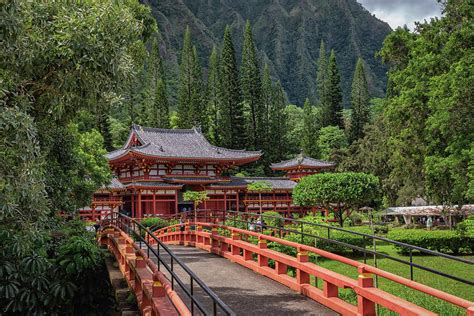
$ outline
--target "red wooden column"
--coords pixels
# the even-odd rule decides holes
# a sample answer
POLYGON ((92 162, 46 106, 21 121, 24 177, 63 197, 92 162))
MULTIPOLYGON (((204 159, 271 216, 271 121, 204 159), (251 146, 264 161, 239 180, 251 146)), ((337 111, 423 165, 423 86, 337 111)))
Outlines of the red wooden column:
POLYGON ((227 210, 227 192, 228 191, 224 190, 224 210, 227 210))
POLYGON ((131 216, 132 218, 136 217, 135 210, 135 200, 134 195, 135 197, 135 191, 132 191, 131 194, 131 205, 132 211, 131 209, 132 213, 131 216))
POLYGON ((138 218, 142 218, 142 211, 141 194, 141 190, 138 190, 138 212, 137 216, 138 218))
POLYGON ((156 192, 157 191, 153 190, 153 216, 156 216, 156 192))
POLYGON ((179 213, 178 212, 178 191, 176 188, 175 193, 175 214, 179 213))
POLYGON ((239 196, 239 192, 240 191, 236 190, 236 211, 240 211, 240 207, 239 196))
POLYGON ((273 193, 273 211, 276 211, 277 202, 276 198, 276 194, 274 190, 273 193))

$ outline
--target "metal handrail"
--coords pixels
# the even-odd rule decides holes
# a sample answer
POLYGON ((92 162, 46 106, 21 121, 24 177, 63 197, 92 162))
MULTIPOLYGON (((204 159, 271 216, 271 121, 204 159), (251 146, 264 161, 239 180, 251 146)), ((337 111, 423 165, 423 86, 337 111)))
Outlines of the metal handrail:
POLYGON ((300 230, 293 229, 282 226, 275 226, 265 225, 267 228, 279 230, 280 232, 293 233, 301 235, 302 241, 305 236, 328 242, 362 252, 364 256, 364 262, 366 264, 367 254, 374 256, 375 266, 377 266, 377 256, 389 259, 410 266, 410 279, 414 281, 414 273, 413 268, 416 268, 445 277, 463 283, 474 286, 474 281, 465 279, 425 266, 413 262, 413 249, 422 253, 464 263, 470 265, 474 265, 474 261, 468 259, 457 257, 439 252, 416 246, 374 235, 351 231, 343 228, 337 227, 294 219, 256 213, 243 212, 228 210, 223 211, 211 211, 212 215, 208 217, 216 219, 222 218, 224 223, 228 225, 233 222, 235 227, 235 222, 244 223, 249 223, 245 220, 239 220, 235 218, 240 215, 248 217, 249 216, 259 217, 261 214, 265 218, 273 218, 294 224, 300 226, 300 230), (337 240, 331 239, 330 234, 330 230, 334 230, 371 239, 374 245, 377 240, 402 247, 408 248, 409 252, 409 261, 394 257, 379 251, 367 249, 364 242, 364 248, 337 240), (327 238, 317 235, 311 234, 304 232, 304 226, 320 227, 328 230, 328 234, 327 238), (226 222, 227 214, 231 214, 235 217, 230 221, 226 222), (220 214, 224 216, 216 215, 220 214))
POLYGON ((134 240, 138 240, 141 249, 141 243, 146 244, 148 257, 150 252, 154 254, 158 261, 157 264, 159 272, 162 264, 171 276, 171 285, 173 291, 175 281, 183 291, 191 300, 191 312, 194 316, 194 304, 204 315, 217 315, 217 306, 226 315, 236 315, 211 289, 170 250, 168 246, 163 243, 150 231, 136 220, 123 214, 115 212, 112 221, 115 225, 126 232, 129 236, 133 235, 134 240), (212 313, 208 312, 201 302, 194 296, 194 287, 196 283, 211 299, 213 308, 212 313), (184 270, 189 277, 190 284, 189 291, 179 276, 175 273, 174 268, 175 262, 182 269, 184 270), (166 253, 170 256, 170 264, 164 261, 160 253, 160 247, 164 249, 166 253), (156 242, 156 250, 150 242, 150 238, 156 242), (142 232, 144 232, 147 238, 142 236, 142 232))

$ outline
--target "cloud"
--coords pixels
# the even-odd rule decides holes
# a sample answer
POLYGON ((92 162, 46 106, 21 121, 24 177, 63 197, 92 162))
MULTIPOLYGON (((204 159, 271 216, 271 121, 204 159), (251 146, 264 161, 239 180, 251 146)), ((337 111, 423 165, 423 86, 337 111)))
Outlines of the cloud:
POLYGON ((429 20, 434 17, 440 17, 442 8, 440 4, 435 0, 356 0, 360 3, 368 10, 374 14, 378 18, 386 22, 394 29, 399 26, 407 25, 412 31, 414 28, 414 22, 417 21, 429 20))

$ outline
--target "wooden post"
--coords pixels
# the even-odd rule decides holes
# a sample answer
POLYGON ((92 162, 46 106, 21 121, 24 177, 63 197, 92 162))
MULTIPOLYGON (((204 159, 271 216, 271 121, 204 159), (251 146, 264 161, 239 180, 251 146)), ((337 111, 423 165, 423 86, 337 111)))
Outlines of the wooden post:
POLYGON ((240 211, 240 205, 239 196, 239 192, 238 190, 234 190, 236 191, 236 211, 240 211))
POLYGON ((178 191, 176 188, 175 193, 175 214, 178 214, 178 191))
POLYGON ((135 200, 134 195, 135 197, 135 193, 134 189, 131 193, 131 206, 132 210, 131 210, 132 212, 131 217, 134 218, 136 217, 135 210, 135 200))
POLYGON ((224 190, 224 210, 227 210, 227 192, 228 191, 224 190))
POLYGON ((153 216, 156 216, 156 192, 157 191, 153 190, 153 216))
MULTIPOLYGON (((359 315, 366 316, 376 316, 375 303, 359 295, 357 298, 358 302, 358 311, 359 315)), ((360 266, 358 269, 359 274, 358 279, 358 285, 361 287, 373 287, 373 279, 372 274, 366 273, 364 267, 360 266)))
MULTIPOLYGON (((300 269, 297 269, 297 283, 300 285, 305 284, 309 284, 310 282, 310 278, 309 274, 305 272, 300 269)), ((297 250, 298 252, 297 257, 297 261, 301 263, 309 262, 309 258, 308 253, 309 252, 302 250, 299 246, 297 250)))
POLYGON ((137 217, 141 219, 143 217, 142 215, 142 211, 141 194, 141 190, 138 190, 138 212, 137 217))

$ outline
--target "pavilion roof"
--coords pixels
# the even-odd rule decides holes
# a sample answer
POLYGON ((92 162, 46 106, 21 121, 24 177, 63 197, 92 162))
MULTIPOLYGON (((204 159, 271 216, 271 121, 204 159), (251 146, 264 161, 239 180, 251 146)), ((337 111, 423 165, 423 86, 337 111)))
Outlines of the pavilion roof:
POLYGON ((178 187, 182 187, 182 185, 180 184, 176 184, 168 183, 160 181, 134 181, 136 182, 131 182, 124 185, 126 188, 139 187, 151 187, 149 188, 155 187, 159 187, 165 189, 167 188, 174 189, 178 187))
POLYGON ((469 205, 463 205, 460 209, 457 205, 451 206, 432 205, 424 206, 419 206, 397 207, 391 207, 387 209, 387 213, 381 215, 400 215, 423 216, 439 216, 444 214, 457 215, 465 215, 474 214, 474 203, 469 205))
POLYGON ((243 160, 247 162, 258 160, 262 154, 260 151, 235 150, 215 146, 209 143, 199 128, 185 129, 166 129, 142 127, 138 125, 133 125, 127 142, 121 149, 108 153, 106 157, 110 160, 118 159, 130 153, 157 158, 167 159, 171 158, 218 160, 223 160, 235 163, 243 160), (132 137, 136 137, 140 144, 137 146, 132 146, 130 141, 132 137))
POLYGON ((101 187, 100 190, 113 190, 118 191, 125 190, 125 186, 115 177, 113 177, 110 182, 110 183, 101 187))
POLYGON ((319 169, 332 168, 336 166, 336 164, 332 162, 325 161, 316 159, 308 157, 301 154, 290 160, 282 161, 277 163, 273 163, 270 167, 274 170, 280 170, 291 169, 299 167, 314 168, 319 169))
POLYGON ((248 184, 261 181, 267 182, 274 190, 291 190, 295 187, 297 183, 287 178, 281 177, 231 177, 231 180, 227 182, 223 182, 209 185, 208 188, 224 188, 229 187, 246 188, 248 184))

